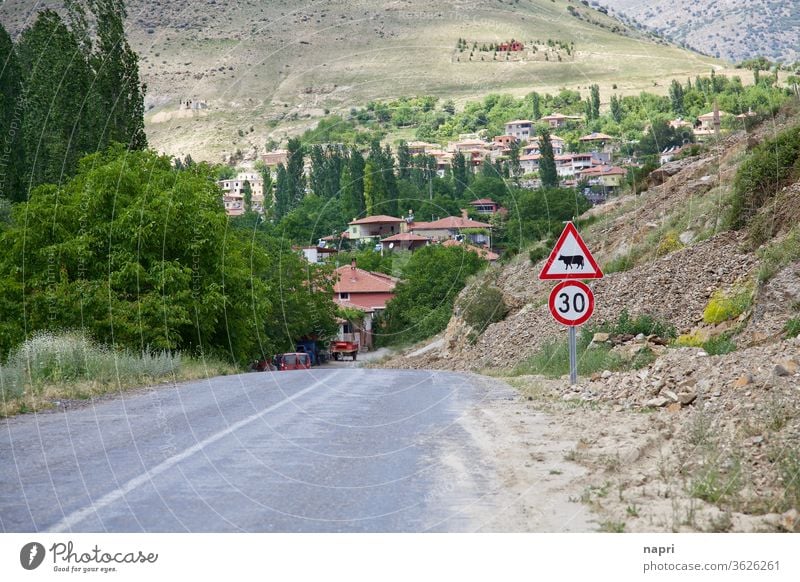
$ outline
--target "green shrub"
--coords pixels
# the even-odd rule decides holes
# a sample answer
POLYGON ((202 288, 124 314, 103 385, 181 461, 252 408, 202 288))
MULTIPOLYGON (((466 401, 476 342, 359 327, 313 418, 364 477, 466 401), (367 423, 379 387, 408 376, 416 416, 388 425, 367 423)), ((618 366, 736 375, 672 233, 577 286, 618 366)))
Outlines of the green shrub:
POLYGON ((785 326, 784 330, 787 338, 791 338, 796 337, 800 334, 800 317, 796 317, 788 320, 785 326))
POLYGON ((677 233, 671 231, 664 234, 660 240, 655 254, 660 257, 680 249, 684 246, 680 241, 677 233))
MULTIPOLYGON (((569 350, 567 338, 560 340, 552 340, 546 343, 533 355, 523 360, 513 371, 513 375, 535 374, 555 378, 569 374, 569 350)), ((592 334, 580 333, 577 349, 579 375, 586 375, 607 370, 621 370, 630 367, 621 355, 611 352, 611 347, 601 346, 588 349, 592 334)))
POLYGON ((508 309, 504 301, 502 293, 498 288, 483 281, 471 289, 458 301, 457 308, 461 313, 465 322, 480 333, 489 325, 503 320, 508 313, 508 309))
POLYGON ((171 375, 181 368, 181 355, 162 350, 151 353, 135 354, 127 350, 116 351, 96 344, 82 334, 69 332, 58 334, 47 332, 39 332, 12 352, 7 362, 2 368, 3 388, 13 395, 20 395, 25 386, 35 391, 47 385, 58 385, 89 381, 104 383, 113 383, 120 379, 124 381, 154 379, 171 375))
POLYGON ((674 343, 675 347, 703 347, 705 340, 701 337, 695 331, 694 333, 684 334, 677 337, 674 343))
POLYGON ((635 266, 635 260, 634 256, 630 254, 626 254, 611 260, 603 266, 603 272, 606 274, 610 274, 616 272, 623 272, 629 270, 635 266))
POLYGON ((735 178, 733 194, 727 222, 734 228, 740 228, 746 225, 762 206, 784 186, 800 174, 800 125, 780 133, 776 137, 761 144, 753 150, 749 158, 741 164, 735 178))
POLYGON ((543 245, 538 245, 529 250, 529 259, 533 265, 549 256, 549 250, 543 245))
POLYGON ((723 334, 712 338, 711 338, 704 342, 702 348, 710 355, 723 355, 735 351, 737 348, 735 341, 731 338, 729 334, 723 334))
POLYGON ((768 281, 783 268, 792 262, 800 259, 800 227, 794 227, 787 235, 784 239, 773 243, 759 252, 761 263, 758 274, 758 280, 762 283, 768 281))
POLYGON ((636 335, 640 334, 649 335, 655 335, 664 339, 672 339, 676 337, 677 333, 674 326, 666 322, 660 321, 647 314, 642 314, 632 319, 627 309, 624 309, 618 318, 616 322, 606 322, 593 327, 585 328, 587 333, 603 332, 620 335, 636 335))
POLYGON ((721 290, 715 291, 712 296, 703 312, 703 319, 705 323, 716 324, 736 318, 749 309, 752 303, 753 293, 750 285, 733 290, 731 293, 726 293, 721 290))

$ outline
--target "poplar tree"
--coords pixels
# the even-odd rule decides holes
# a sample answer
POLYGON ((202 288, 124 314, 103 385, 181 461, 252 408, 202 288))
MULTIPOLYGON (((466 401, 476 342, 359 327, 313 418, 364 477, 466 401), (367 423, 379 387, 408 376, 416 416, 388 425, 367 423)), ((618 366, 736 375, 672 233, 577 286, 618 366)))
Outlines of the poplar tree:
POLYGON ((88 151, 87 146, 92 139, 91 128, 84 102, 92 84, 92 76, 86 59, 76 39, 57 13, 51 10, 40 12, 34 24, 22 33, 17 48, 24 91, 22 100, 23 116, 20 139, 26 167, 24 189, 28 189, 43 183, 59 183, 75 171, 79 158, 88 151))
POLYGON ((144 95, 146 88, 139 80, 138 56, 130 47, 124 33, 125 6, 123 0, 95 0, 90 4, 96 19, 97 46, 91 60, 95 76, 93 88, 94 98, 95 118, 98 123, 95 148, 104 148, 108 143, 118 142, 133 150, 142 150, 148 146, 144 128, 144 95))
POLYGON ((24 172, 22 147, 20 141, 22 118, 22 107, 21 94, 22 90, 21 75, 15 49, 11 39, 0 23, 0 197, 13 201, 20 201, 25 199, 21 178, 24 172))
POLYGON ((539 163, 539 173, 543 188, 558 187, 558 177, 549 130, 546 128, 542 128, 539 135, 540 152, 541 156, 539 163))

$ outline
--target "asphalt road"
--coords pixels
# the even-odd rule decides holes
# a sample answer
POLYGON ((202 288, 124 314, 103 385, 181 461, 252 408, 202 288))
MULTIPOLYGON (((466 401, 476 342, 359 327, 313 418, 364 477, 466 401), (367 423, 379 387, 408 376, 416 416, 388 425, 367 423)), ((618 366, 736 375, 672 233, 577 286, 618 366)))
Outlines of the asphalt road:
POLYGON ((142 390, 65 411, 23 415, 0 423, 0 532, 103 532, 305 532, 474 531, 480 528, 473 515, 491 514, 498 499, 492 458, 458 420, 484 401, 513 397, 505 386, 454 373, 336 368, 274 373, 254 373, 142 390), (448 463, 442 463, 443 443, 447 443, 448 463), (450 472, 458 466, 458 478, 450 472))

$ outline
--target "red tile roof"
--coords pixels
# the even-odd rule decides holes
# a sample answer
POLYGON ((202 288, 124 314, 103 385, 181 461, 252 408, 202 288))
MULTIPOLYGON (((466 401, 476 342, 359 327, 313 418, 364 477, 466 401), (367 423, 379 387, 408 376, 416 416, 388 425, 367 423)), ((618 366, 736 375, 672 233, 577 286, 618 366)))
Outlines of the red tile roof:
POLYGON ((370 216, 355 220, 349 223, 351 225, 365 224, 384 223, 398 223, 403 222, 403 219, 385 215, 378 215, 376 216, 370 216))
POLYGON ((603 133, 594 132, 593 133, 583 136, 578 141, 606 141, 615 139, 611 136, 603 133))
POLYGON ((491 228, 490 224, 473 220, 468 218, 456 217, 451 216, 430 222, 413 223, 410 227, 413 230, 428 230, 451 229, 476 228, 491 228))
POLYGON ((474 205, 497 204, 491 199, 487 198, 481 198, 483 199, 478 199, 471 202, 469 204, 474 205))
POLYGON ((346 265, 336 269, 336 282, 333 289, 335 293, 392 293, 399 280, 391 276, 380 273, 371 272, 346 265))
POLYGON ((379 242, 389 242, 412 241, 430 241, 427 237, 416 235, 412 233, 400 233, 383 239, 379 242))
POLYGON ((614 166, 593 166, 582 171, 580 176, 584 177, 588 175, 591 176, 614 175, 626 175, 627 171, 622 168, 614 166))

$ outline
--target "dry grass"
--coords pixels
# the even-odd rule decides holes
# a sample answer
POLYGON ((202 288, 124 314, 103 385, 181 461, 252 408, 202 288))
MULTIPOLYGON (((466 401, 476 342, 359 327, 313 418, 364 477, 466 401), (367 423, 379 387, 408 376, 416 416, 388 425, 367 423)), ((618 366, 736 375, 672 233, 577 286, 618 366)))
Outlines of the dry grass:
POLYGON ((135 354, 129 351, 113 350, 95 344, 79 333, 41 333, 27 341, 11 354, 6 363, 0 366, 0 417, 50 408, 56 402, 66 400, 84 400, 153 383, 184 381, 233 373, 237 371, 232 365, 213 359, 198 359, 176 353, 162 352, 135 354))
MULTIPOLYGON (((604 27, 570 16, 565 0, 532 0, 502 4, 468 0, 432 3, 421 0, 386 4, 368 0, 320 3, 226 3, 186 5, 132 0, 128 5, 130 16, 128 26, 132 44, 141 56, 141 74, 148 87, 148 139, 157 150, 217 161, 222 152, 262 150, 269 136, 279 140, 288 133, 298 133, 316 123, 326 109, 341 113, 372 100, 426 94, 452 99, 461 104, 489 93, 507 92, 520 96, 532 91, 556 93, 563 87, 587 90, 588 84, 599 84, 604 102, 614 93, 637 94, 642 90, 666 92, 671 78, 685 79, 708 71, 722 62, 679 49, 613 33, 611 28, 620 24, 596 12, 591 18, 604 27), (575 42, 576 57, 568 62, 452 62, 457 41, 461 37, 489 42, 516 39, 524 41, 552 39, 575 42), (175 117, 180 99, 207 99, 207 116, 175 117), (152 122, 159 113, 164 122, 152 122)), ((29 17, 34 3, 10 0, 0 5, 0 17, 12 33, 29 17)))

